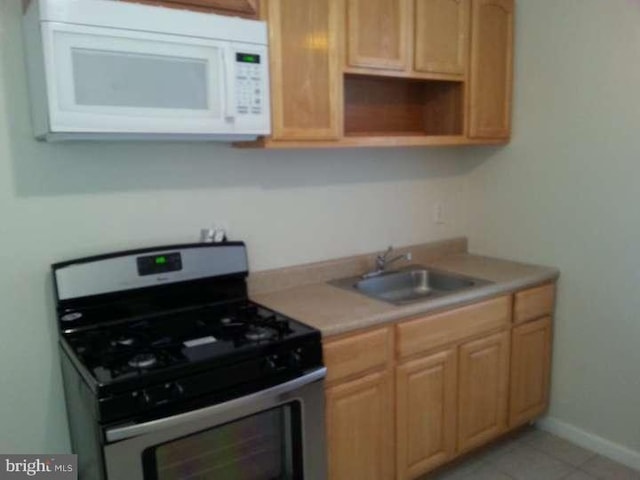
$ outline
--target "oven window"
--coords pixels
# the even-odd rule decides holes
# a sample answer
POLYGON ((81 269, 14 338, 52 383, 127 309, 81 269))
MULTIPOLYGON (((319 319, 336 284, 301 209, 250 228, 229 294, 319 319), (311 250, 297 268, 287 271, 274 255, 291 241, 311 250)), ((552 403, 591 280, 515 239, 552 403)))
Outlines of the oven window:
POLYGON ((295 403, 270 410, 157 446, 147 449, 144 454, 145 480, 294 480, 301 479, 301 438, 299 408, 295 403))

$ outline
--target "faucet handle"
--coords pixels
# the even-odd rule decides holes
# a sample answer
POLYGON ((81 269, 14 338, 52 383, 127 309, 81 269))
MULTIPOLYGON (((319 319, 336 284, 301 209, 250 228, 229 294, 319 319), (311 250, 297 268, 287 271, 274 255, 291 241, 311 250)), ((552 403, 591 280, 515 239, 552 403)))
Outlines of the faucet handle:
POLYGON ((388 255, 392 252, 393 248, 392 246, 389 246, 386 251, 379 253, 376 257, 376 269, 379 271, 383 270, 385 266, 388 255))

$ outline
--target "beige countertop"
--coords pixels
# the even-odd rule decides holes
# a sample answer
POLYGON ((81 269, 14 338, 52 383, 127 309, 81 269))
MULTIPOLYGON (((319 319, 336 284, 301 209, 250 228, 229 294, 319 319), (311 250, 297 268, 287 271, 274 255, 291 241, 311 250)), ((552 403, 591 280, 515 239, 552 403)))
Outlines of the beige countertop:
POLYGON ((397 306, 328 284, 325 277, 320 281, 274 290, 263 289, 252 293, 251 298, 257 302, 307 324, 319 329, 324 337, 336 335, 395 321, 455 307, 556 280, 559 274, 556 268, 531 265, 465 253, 448 253, 438 258, 425 258, 419 264, 440 270, 479 278, 493 282, 488 285, 476 287, 446 296, 428 299, 407 305, 397 306))

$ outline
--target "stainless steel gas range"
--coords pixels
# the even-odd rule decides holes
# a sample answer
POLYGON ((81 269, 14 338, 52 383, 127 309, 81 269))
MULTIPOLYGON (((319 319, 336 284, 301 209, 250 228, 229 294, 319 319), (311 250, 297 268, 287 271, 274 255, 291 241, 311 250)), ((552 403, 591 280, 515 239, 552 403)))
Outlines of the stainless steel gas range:
POLYGON ((196 244, 159 247, 116 253, 58 263, 52 266, 56 291, 61 357, 72 443, 79 458, 80 478, 90 480, 208 480, 320 480, 326 478, 322 349, 319 331, 249 301, 247 294, 247 258, 245 245, 239 241, 219 244, 196 244))

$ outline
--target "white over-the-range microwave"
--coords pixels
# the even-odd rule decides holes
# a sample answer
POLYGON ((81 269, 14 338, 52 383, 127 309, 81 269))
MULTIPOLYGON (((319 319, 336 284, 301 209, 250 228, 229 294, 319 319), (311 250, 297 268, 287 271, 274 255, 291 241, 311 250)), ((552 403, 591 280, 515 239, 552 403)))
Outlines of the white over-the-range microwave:
POLYGON ((143 139, 248 140, 270 133, 270 114, 267 28, 265 22, 109 0, 32 0, 23 20, 35 134, 37 138, 49 140, 98 139, 143 139))

